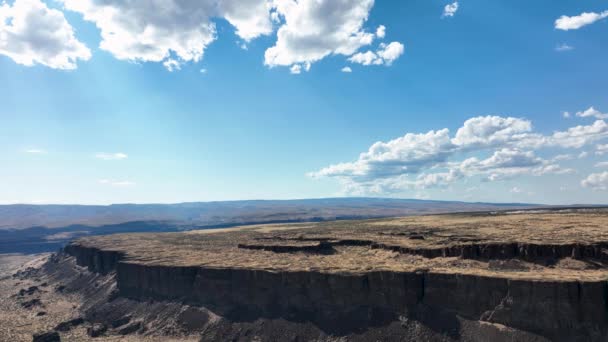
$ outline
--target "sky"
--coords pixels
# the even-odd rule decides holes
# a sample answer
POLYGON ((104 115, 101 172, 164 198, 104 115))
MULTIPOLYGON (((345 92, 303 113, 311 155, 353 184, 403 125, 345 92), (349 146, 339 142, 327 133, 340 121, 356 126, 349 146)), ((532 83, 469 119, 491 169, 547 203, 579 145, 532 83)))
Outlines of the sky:
POLYGON ((362 196, 448 200, 563 204, 608 202, 608 2, 604 0, 556 1, 409 0, 399 1, 349 0, 204 0, 198 1, 50 0, 0 0, 0 203, 69 203, 73 204, 158 203, 251 199, 278 199, 362 196))

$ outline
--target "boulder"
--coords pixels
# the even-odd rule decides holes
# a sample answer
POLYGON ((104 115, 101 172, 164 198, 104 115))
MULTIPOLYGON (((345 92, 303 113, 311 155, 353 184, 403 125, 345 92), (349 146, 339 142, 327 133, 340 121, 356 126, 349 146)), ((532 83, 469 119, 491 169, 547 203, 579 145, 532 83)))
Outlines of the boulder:
POLYGON ((59 333, 52 331, 53 332, 49 332, 34 334, 33 337, 33 342, 60 342, 61 340, 59 333))

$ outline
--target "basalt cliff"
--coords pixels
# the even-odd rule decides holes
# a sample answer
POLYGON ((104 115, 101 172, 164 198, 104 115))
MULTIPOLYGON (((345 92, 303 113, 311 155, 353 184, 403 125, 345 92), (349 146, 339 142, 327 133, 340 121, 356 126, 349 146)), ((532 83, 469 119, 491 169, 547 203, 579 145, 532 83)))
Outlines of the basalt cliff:
POLYGON ((358 221, 281 225, 265 225, 219 231, 195 231, 182 233, 122 234, 87 238, 76 240, 34 272, 36 277, 64 286, 63 292, 79 293, 82 301, 78 310, 86 325, 103 329, 98 338, 120 334, 131 336, 195 336, 203 341, 248 340, 387 341, 420 340, 441 341, 608 341, 608 209, 534 212, 459 214, 358 221))

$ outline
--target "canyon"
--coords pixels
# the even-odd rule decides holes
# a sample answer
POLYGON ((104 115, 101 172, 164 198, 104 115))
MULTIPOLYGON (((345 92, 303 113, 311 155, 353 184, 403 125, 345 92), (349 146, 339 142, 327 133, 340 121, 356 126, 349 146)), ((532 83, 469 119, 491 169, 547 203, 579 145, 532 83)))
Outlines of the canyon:
POLYGON ((90 330, 94 325, 106 327, 97 339, 110 336, 196 338, 202 340, 307 340, 330 341, 336 340, 525 341, 605 341, 608 337, 608 209, 565 209, 553 211, 486 212, 316 223, 255 225, 240 228, 167 233, 120 234, 80 238, 29 272, 16 273, 13 279, 34 279, 64 286, 63 293, 79 295, 79 306, 76 311, 90 330))

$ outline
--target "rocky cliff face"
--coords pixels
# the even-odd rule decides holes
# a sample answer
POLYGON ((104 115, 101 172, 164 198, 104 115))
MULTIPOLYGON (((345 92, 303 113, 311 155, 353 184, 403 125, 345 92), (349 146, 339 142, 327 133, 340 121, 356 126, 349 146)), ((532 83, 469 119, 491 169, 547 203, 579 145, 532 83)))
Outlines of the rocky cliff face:
MULTIPOLYGON (((608 341, 608 281, 589 281, 529 280, 474 275, 431 272, 405 272, 373 271, 365 273, 279 272, 239 268, 215 268, 148 265, 127 259, 122 252, 109 251, 73 243, 65 248, 66 253, 75 257, 78 264, 98 273, 116 272, 117 287, 121 296, 137 299, 151 299, 173 300, 191 304, 202 305, 235 321, 244 321, 260 317, 281 318, 292 321, 310 321, 328 331, 339 333, 356 330, 366 326, 376 326, 406 318, 441 325, 441 329, 458 328, 458 317, 495 323, 537 334, 556 341, 608 341)), ((492 249, 496 251, 518 251, 510 245, 492 249)), ((574 253, 571 247, 563 253, 574 253)), ((601 249, 592 253, 604 253, 601 249)))

